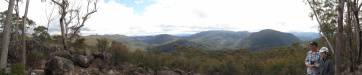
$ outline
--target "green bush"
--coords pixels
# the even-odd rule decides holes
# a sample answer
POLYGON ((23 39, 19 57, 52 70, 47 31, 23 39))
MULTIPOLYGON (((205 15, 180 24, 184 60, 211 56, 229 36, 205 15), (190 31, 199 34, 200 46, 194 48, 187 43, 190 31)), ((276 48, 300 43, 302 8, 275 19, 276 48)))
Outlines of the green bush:
POLYGON ((26 59, 27 63, 27 66, 33 68, 37 68, 42 65, 42 60, 45 60, 46 59, 46 55, 45 57, 44 53, 36 51, 29 51, 31 52, 27 53, 27 61, 26 59))
POLYGON ((127 47, 124 45, 116 43, 112 43, 111 49, 112 57, 112 61, 117 63, 122 62, 128 62, 140 66, 156 70, 162 69, 163 67, 167 67, 173 69, 181 69, 187 72, 193 72, 210 75, 209 74, 234 75, 301 75, 305 73, 305 68, 303 64, 307 48, 302 47, 298 45, 293 45, 297 47, 288 47, 274 48, 269 50, 256 52, 252 52, 248 50, 244 49, 236 50, 223 50, 215 51, 203 50, 195 48, 183 47, 176 48, 177 50, 173 52, 146 51, 138 51, 128 52, 127 47))
POLYGON ((23 70, 25 70, 25 66, 24 65, 20 63, 16 63, 16 64, 11 65, 11 74, 9 75, 25 75, 25 71, 23 70))

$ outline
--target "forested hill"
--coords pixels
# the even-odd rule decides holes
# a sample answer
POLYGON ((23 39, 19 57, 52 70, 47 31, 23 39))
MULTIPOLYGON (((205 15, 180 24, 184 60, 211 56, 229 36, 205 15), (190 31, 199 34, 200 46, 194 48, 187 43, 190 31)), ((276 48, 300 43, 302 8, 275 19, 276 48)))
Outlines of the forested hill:
MULTIPOLYGON (((205 31, 190 35, 186 36, 180 36, 167 34, 163 34, 151 36, 133 36, 111 35, 97 35, 85 36, 85 38, 104 38, 108 38, 112 40, 124 43, 131 48, 135 50, 135 49, 139 49, 156 48, 154 47, 161 48, 165 48, 161 46, 173 46, 169 44, 171 44, 176 45, 178 41, 179 42, 186 41, 191 42, 194 44, 203 45, 201 46, 196 46, 203 49, 208 50, 229 50, 243 48, 253 50, 257 50, 276 47, 285 46, 289 46, 294 43, 296 43, 303 42, 299 39, 304 39, 303 41, 310 41, 316 39, 318 35, 314 36, 309 36, 297 35, 301 37, 298 37, 291 33, 287 33, 269 29, 265 29, 267 30, 262 30, 258 32, 254 32, 240 31, 239 32, 231 31, 216 30, 212 31, 205 31), (305 40, 306 38, 310 40, 305 40)), ((314 33, 304 33, 307 34, 314 35, 314 33)), ((92 39, 87 40, 92 42, 92 39)), ((166 48, 172 49, 173 48, 165 47, 166 48)), ((180 46, 184 46, 182 45, 180 44, 180 46)))
POLYGON ((265 29, 267 30, 264 30, 250 34, 244 41, 241 41, 241 48, 245 48, 253 50, 259 50, 264 48, 265 49, 275 47, 285 46, 289 46, 293 44, 294 43, 298 43, 302 41, 292 34, 288 33, 285 33, 269 29, 265 29))

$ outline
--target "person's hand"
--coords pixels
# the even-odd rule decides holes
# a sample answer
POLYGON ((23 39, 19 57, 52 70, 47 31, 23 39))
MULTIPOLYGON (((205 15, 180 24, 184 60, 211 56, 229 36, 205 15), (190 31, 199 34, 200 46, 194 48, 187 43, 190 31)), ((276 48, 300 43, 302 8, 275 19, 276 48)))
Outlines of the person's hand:
POLYGON ((307 64, 306 66, 309 68, 311 68, 315 67, 315 65, 307 64))

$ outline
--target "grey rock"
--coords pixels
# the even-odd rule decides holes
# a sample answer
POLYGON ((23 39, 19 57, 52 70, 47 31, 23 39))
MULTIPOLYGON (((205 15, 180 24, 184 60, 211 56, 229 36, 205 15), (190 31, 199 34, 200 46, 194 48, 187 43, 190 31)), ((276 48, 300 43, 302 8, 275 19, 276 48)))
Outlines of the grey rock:
POLYGON ((79 55, 75 55, 72 59, 72 60, 74 63, 74 64, 79 66, 85 68, 89 67, 89 65, 91 61, 93 58, 90 56, 79 55))
POLYGON ((75 67, 72 61, 68 59, 58 56, 57 56, 50 58, 49 62, 46 63, 45 74, 48 75, 69 75, 73 74, 73 72, 75 68, 75 67))

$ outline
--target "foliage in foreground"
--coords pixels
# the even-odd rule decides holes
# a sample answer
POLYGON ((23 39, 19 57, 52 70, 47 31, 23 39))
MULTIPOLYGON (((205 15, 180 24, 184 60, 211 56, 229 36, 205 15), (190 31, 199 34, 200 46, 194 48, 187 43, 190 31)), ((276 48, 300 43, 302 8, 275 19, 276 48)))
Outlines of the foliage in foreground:
MULTIPOLYGON (((78 47, 77 45, 83 45, 85 42, 81 42, 74 45, 75 53, 88 55, 93 54, 98 52, 111 54, 110 60, 102 62, 111 64, 111 66, 116 68, 121 67, 123 63, 130 63, 141 67, 148 68, 156 71, 165 68, 165 67, 177 70, 178 69, 188 72, 198 73, 208 75, 216 75, 214 74, 223 75, 304 75, 305 71, 304 62, 305 55, 308 49, 300 44, 295 44, 291 47, 287 47, 273 48, 266 50, 254 52, 245 49, 233 50, 204 50, 196 48, 186 47, 176 47, 175 51, 169 52, 163 52, 155 50, 147 51, 135 50, 137 51, 130 51, 126 45, 121 43, 108 41, 104 39, 99 39, 97 45, 93 47, 93 46, 78 47)), ((44 42, 37 44, 40 46, 32 46, 28 55, 28 61, 27 68, 36 68, 43 64, 42 62, 48 58, 53 51, 53 46, 57 47, 56 37, 51 37, 55 40, 50 39, 49 42, 44 42)))
POLYGON ((161 69, 163 67, 167 67, 175 69, 181 69, 186 71, 210 75, 216 74, 227 75, 269 75, 273 74, 278 75, 303 75, 305 72, 304 61, 304 57, 307 51, 307 48, 303 48, 298 44, 296 44, 292 47, 288 47, 276 48, 269 50, 257 52, 250 52, 244 49, 236 50, 212 51, 202 50, 194 48, 182 47, 178 47, 176 51, 170 53, 153 51, 143 52, 145 51, 125 52, 114 52, 113 57, 115 56, 119 59, 124 59, 122 60, 113 60, 113 62, 126 62, 138 65, 151 68, 155 70, 161 69))

